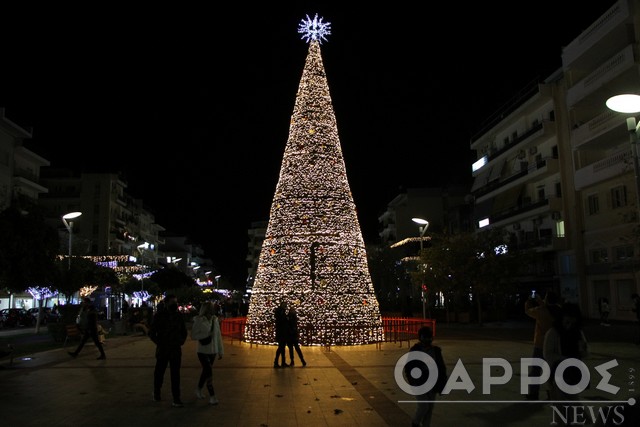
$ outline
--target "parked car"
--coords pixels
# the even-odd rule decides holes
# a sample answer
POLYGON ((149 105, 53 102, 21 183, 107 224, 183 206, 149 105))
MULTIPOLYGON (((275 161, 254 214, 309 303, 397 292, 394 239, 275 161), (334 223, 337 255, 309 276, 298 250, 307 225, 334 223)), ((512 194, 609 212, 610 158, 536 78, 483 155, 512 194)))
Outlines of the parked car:
MULTIPOLYGON (((59 319, 59 315, 52 311, 51 307, 43 307, 43 316, 40 324, 45 324, 51 322, 57 322, 59 319)), ((37 308, 32 308, 28 310, 28 311, 31 316, 33 320, 33 324, 36 324, 39 308, 35 307, 37 308)))
POLYGON ((4 326, 10 327, 21 326, 31 326, 33 323, 33 318, 26 309, 18 308, 8 308, 0 310, 0 314, 4 319, 4 326))

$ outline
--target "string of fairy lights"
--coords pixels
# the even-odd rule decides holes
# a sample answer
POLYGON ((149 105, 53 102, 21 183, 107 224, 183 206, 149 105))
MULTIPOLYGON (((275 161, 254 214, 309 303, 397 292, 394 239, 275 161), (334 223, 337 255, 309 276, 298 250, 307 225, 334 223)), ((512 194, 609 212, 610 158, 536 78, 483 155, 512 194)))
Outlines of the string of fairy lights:
POLYGON ((290 122, 289 136, 285 148, 278 182, 272 202, 266 234, 261 251, 247 317, 244 339, 250 342, 273 344, 275 340, 273 325, 275 307, 282 301, 296 307, 300 327, 304 331, 300 339, 302 344, 313 345, 339 344, 348 345, 378 342, 383 340, 382 322, 369 271, 365 247, 357 217, 357 213, 349 185, 334 112, 319 45, 329 33, 330 25, 316 15, 312 21, 309 17, 299 25, 299 31, 310 45, 290 122))

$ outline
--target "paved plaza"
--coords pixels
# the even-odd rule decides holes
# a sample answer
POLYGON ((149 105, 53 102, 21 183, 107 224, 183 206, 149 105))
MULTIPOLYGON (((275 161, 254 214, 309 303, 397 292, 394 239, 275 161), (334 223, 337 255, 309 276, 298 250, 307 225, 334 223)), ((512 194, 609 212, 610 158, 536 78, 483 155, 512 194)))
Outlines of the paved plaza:
MULTIPOLYGON (((414 397, 401 390, 394 378, 394 369, 399 358, 408 351, 408 342, 344 347, 302 347, 308 366, 273 369, 275 346, 254 345, 225 338, 225 356, 214 363, 214 386, 220 405, 210 406, 207 399, 197 399, 194 392, 200 370, 195 351, 195 342, 188 340, 183 349, 182 380, 182 408, 172 408, 168 370, 161 402, 151 402, 152 373, 155 360, 153 343, 145 336, 121 335, 110 337, 105 345, 107 360, 96 360, 98 353, 92 343, 88 343, 78 358, 72 359, 67 353, 75 344, 15 359, 11 365, 5 358, 0 363, 0 395, 2 426, 110 426, 156 427, 161 426, 239 426, 243 427, 318 426, 410 426, 415 406, 414 397)), ((520 357, 530 357, 533 323, 511 325, 452 327, 439 324, 435 343, 441 346, 450 373, 460 360, 476 387, 473 391, 454 390, 448 395, 439 396, 433 415, 433 426, 549 426, 554 420, 550 402, 524 402, 520 393, 520 357), (507 384, 492 387, 490 395, 482 395, 482 358, 505 358, 513 368, 513 377, 507 384)), ((586 362, 592 373, 591 387, 579 396, 598 416, 598 408, 622 407, 625 425, 630 425, 633 410, 637 418, 638 404, 625 408, 621 402, 639 396, 628 378, 640 368, 640 347, 629 340, 618 342, 611 332, 594 325, 590 345, 591 355, 586 362), (609 371, 614 375, 610 382, 621 388, 615 396, 595 387, 601 377, 593 367, 615 358, 620 365, 609 371)), ((501 376, 501 368, 491 368, 492 375, 501 376)))

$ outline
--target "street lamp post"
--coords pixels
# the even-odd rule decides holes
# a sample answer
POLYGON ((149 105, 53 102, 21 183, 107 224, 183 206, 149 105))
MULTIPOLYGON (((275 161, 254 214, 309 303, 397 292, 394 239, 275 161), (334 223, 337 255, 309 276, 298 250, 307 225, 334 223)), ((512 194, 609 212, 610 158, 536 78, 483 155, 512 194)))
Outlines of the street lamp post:
MULTIPOLYGON (((640 212, 640 166, 638 158, 638 144, 640 124, 636 124, 636 118, 633 116, 626 118, 627 128, 629 133, 635 178, 636 194, 636 206, 640 212)), ((629 114, 635 114, 640 112, 640 95, 630 94, 624 94, 611 97, 606 102, 607 107, 612 110, 617 112, 629 114)), ((637 219, 640 221, 640 217, 637 219)))
MULTIPOLYGON (((636 208, 638 212, 638 221, 640 221, 640 166, 638 158, 638 146, 640 124, 637 124, 635 116, 631 116, 626 118, 627 129, 629 133, 629 138, 631 146, 631 151, 635 177, 636 197, 636 208)), ((620 113, 631 114, 636 114, 640 112, 640 95, 632 94, 621 94, 609 98, 606 102, 607 107, 612 110, 620 113)), ((634 273, 634 279, 636 278, 634 273)))
MULTIPOLYGON (((420 239, 420 253, 423 249, 423 238, 426 231, 429 225, 429 221, 416 217, 415 217, 411 220, 419 225, 420 239)), ((424 289, 421 283, 422 308, 423 306, 423 319, 426 319, 426 294, 424 289)))
POLYGON ((75 212, 68 213, 62 216, 62 220, 69 233, 68 254, 68 269, 70 270, 71 266, 72 246, 73 225, 74 223, 72 220, 82 215, 82 212, 77 211, 75 212))
POLYGON ((140 254, 141 258, 141 265, 143 268, 143 270, 140 277, 141 277, 141 291, 144 291, 144 276, 146 269, 145 267, 144 269, 144 251, 149 248, 153 249, 153 245, 147 242, 145 242, 142 244, 137 246, 137 249, 140 254))

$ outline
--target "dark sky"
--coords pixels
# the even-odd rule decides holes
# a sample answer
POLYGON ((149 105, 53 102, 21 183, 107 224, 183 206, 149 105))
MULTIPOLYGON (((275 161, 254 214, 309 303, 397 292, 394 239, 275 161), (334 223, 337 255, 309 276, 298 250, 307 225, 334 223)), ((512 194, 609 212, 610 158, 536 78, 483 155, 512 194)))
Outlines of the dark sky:
POLYGON ((246 277, 247 229, 252 221, 266 220, 277 181, 296 92, 309 45, 296 33, 300 20, 317 13, 333 26, 322 51, 348 175, 366 242, 377 239, 377 218, 401 188, 470 183, 470 137, 478 131, 482 123, 528 83, 546 78, 561 65, 561 50, 614 3, 614 1, 530 1, 438 5, 432 2, 418 9, 411 2, 390 2, 378 7, 335 7, 323 2, 301 2, 285 12, 262 5, 187 6, 105 6, 33 8, 6 14, 0 34, 3 41, 3 62, 0 66, 0 107, 5 107, 7 116, 25 127, 32 126, 34 138, 26 145, 50 161, 52 166, 86 170, 122 171, 127 176, 130 194, 142 198, 167 230, 186 234, 202 244, 219 269, 239 285, 246 277))

